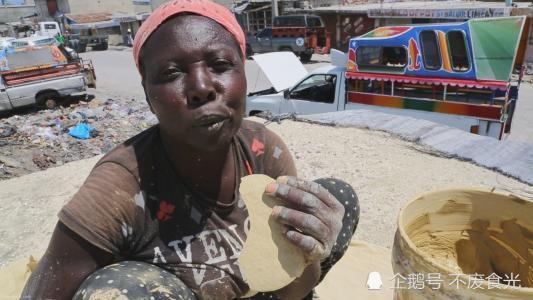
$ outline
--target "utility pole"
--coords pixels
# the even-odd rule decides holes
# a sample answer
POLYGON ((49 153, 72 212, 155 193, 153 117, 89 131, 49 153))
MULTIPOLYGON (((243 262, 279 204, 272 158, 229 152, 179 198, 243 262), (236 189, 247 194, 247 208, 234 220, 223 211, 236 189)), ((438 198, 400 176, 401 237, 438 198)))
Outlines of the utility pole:
POLYGON ((277 15, 278 17, 278 5, 277 0, 271 0, 272 12, 272 27, 274 24, 274 20, 277 15))

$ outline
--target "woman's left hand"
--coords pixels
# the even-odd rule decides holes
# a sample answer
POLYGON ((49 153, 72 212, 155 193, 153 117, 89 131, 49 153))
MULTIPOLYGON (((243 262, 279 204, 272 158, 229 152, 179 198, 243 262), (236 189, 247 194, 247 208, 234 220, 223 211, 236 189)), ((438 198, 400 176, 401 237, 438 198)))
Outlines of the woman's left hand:
POLYGON ((342 221, 344 214, 344 207, 338 200, 319 184, 311 181, 306 181, 290 176, 282 176, 277 178, 276 183, 267 184, 266 190, 267 194, 278 198, 284 202, 285 206, 276 206, 273 208, 272 215, 277 221, 284 225, 286 238, 302 250, 308 263, 320 262, 328 257, 342 227, 342 221))

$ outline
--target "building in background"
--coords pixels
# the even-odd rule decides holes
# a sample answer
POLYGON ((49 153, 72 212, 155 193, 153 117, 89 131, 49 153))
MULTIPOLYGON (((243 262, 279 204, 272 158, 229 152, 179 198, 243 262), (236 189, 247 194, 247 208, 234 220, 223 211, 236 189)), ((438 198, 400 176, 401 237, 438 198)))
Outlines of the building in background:
MULTIPOLYGON (((266 27, 272 27, 272 1, 268 0, 245 0, 243 1, 233 1, 234 3, 228 7, 235 13, 236 17, 246 33, 251 34, 256 33, 266 27)), ((318 7, 325 7, 333 5, 338 5, 344 1, 342 0, 290 0, 278 0, 278 15, 288 14, 304 10, 312 10, 318 7)), ((218 2, 229 2, 227 1, 215 1, 218 2)))
POLYGON ((36 6, 34 0, 0 0, 0 22, 3 23, 19 22, 21 18, 34 15, 36 14, 36 6))
MULTIPOLYGON (((529 15, 523 42, 517 58, 533 65, 533 28, 531 3, 525 2, 517 2, 507 7, 505 1, 498 2, 447 0, 442 1, 380 0, 278 0, 278 15, 304 13, 320 15, 331 34, 332 47, 346 51, 349 39, 366 33, 379 26, 398 25, 434 22, 464 21, 473 18, 496 17, 514 15, 529 15)), ((0 35, 13 35, 9 30, 13 28, 23 31, 29 24, 46 20, 64 21, 79 28, 97 29, 109 35, 111 45, 126 43, 130 31, 134 36, 140 25, 153 10, 169 0, 0 0, 0 35)), ((272 0, 213 0, 233 11, 246 33, 252 34, 272 25, 272 0)))
POLYGON ((119 44, 127 41, 128 30, 131 32, 136 32, 141 23, 149 14, 152 10, 152 1, 147 0, 46 0, 0 0, 0 34, 7 35, 18 35, 25 34, 33 24, 42 21, 56 21, 69 25, 76 24, 75 27, 82 28, 89 30, 98 30, 110 35, 110 44, 119 44))

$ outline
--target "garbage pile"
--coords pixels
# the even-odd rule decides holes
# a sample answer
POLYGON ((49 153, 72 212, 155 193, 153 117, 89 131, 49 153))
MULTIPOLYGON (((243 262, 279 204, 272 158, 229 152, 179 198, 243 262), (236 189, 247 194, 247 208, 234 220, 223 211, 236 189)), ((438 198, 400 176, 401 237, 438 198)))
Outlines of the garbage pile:
POLYGON ((18 176, 60 165, 65 163, 106 153, 122 142, 157 123, 157 119, 150 111, 145 101, 132 99, 128 101, 108 99, 104 101, 94 99, 89 102, 81 102, 53 110, 42 110, 25 113, 21 113, 0 119, 0 180, 18 176))

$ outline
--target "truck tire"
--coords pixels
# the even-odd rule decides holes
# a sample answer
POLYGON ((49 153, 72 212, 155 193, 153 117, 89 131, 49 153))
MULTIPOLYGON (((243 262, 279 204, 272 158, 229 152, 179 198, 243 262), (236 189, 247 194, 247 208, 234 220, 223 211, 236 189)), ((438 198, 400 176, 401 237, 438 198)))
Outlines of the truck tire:
POLYGON ((73 49, 75 52, 80 53, 80 44, 79 40, 75 39, 73 39, 68 42, 69 47, 73 49))
POLYGON ((36 98, 37 105, 43 107, 47 109, 53 109, 57 107, 59 97, 57 93, 45 93, 38 95, 36 98))
POLYGON ((95 50, 102 51, 104 51, 108 49, 108 43, 102 43, 100 44, 99 44, 95 50))
POLYGON ((76 39, 69 42, 69 45, 70 43, 72 49, 73 49, 78 53, 82 53, 86 52, 86 44, 81 42, 81 41, 76 39))
POLYGON ((311 60, 312 54, 305 53, 301 53, 303 54, 300 54, 300 60, 304 63, 306 63, 310 61, 311 60))

